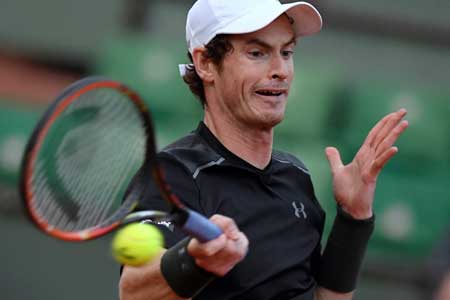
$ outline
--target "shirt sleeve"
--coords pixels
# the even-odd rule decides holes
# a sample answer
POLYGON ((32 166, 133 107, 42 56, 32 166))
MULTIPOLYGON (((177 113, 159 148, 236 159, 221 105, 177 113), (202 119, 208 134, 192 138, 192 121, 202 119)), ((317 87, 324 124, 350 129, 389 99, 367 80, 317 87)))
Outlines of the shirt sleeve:
MULTIPOLYGON (((165 180, 169 185, 173 193, 188 207, 196 211, 201 211, 199 205, 199 191, 195 182, 188 170, 184 166, 184 165, 171 155, 165 152, 158 154, 158 161, 164 175, 165 180)), ((159 190, 153 180, 149 180, 148 187, 143 197, 139 202, 136 211, 149 210, 157 210, 166 212, 170 212, 170 205, 162 197, 159 192, 159 190)), ((157 224, 150 222, 158 227, 163 234, 166 248, 170 248, 187 235, 185 234, 171 223, 157 224)))

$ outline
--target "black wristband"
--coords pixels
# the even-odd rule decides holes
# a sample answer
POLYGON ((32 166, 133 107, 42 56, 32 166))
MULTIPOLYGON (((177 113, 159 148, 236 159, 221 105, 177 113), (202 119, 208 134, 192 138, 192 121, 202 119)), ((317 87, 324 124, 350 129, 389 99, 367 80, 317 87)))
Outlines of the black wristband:
POLYGON ((368 219, 362 220, 355 219, 338 207, 337 214, 324 251, 322 256, 321 263, 317 278, 317 281, 319 285, 331 290, 342 293, 347 293, 354 290, 358 279, 363 259, 366 251, 367 245, 374 228, 375 215, 368 219))
POLYGON ((185 298, 190 298, 198 293, 216 277, 214 274, 208 272, 196 265, 194 258, 189 255, 187 250, 187 246, 191 238, 186 238, 174 246, 166 251, 161 260, 160 267, 162 274, 173 291, 179 296, 185 298))

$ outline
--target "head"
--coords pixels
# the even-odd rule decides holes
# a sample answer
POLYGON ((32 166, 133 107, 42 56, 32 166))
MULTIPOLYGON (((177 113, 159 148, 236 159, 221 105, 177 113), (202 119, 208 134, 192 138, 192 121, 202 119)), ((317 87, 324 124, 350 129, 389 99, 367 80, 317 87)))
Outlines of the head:
POLYGON ((320 30, 322 22, 319 13, 309 4, 300 2, 282 5, 276 0, 198 0, 189 12, 186 29, 189 51, 188 55, 192 63, 187 68, 184 79, 192 91, 200 100, 203 106, 226 114, 236 119, 273 125, 281 121, 293 75, 293 50, 298 37, 314 33, 320 30))

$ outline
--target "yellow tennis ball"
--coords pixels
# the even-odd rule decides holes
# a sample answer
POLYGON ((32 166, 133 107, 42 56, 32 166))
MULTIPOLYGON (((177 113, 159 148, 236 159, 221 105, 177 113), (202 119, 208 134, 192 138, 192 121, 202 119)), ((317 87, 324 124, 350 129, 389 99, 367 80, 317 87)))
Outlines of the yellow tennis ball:
POLYGON ((142 223, 133 223, 117 231, 117 232, 112 242, 112 252, 113 256, 119 263, 132 266, 140 266, 150 261, 161 251, 164 241, 161 232, 153 225, 142 223))

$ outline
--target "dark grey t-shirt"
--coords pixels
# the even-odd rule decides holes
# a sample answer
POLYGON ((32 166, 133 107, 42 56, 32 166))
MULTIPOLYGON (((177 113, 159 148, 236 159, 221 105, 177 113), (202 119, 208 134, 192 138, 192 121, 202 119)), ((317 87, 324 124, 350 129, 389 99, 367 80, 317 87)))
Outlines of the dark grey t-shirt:
MULTIPOLYGON (((227 300, 231 299, 250 300, 288 300, 305 293, 305 299, 312 299, 311 289, 316 285, 314 277, 320 261, 320 242, 323 230, 325 215, 315 197, 310 176, 306 168, 300 161, 290 154, 274 151, 269 165, 263 170, 255 168, 226 149, 215 137, 204 124, 200 123, 196 131, 168 146, 159 153, 159 159, 167 180, 175 194, 189 207, 209 217, 215 214, 225 215, 234 219, 241 231, 245 233, 249 240, 249 251, 245 259, 237 265, 225 277, 216 279, 193 299, 200 300, 227 300)), ((150 188, 146 196, 141 202, 138 209, 149 209, 168 210, 168 206, 155 190, 150 188)), ((166 246, 170 247, 186 236, 179 230, 170 226, 160 225, 165 237, 166 246)))

